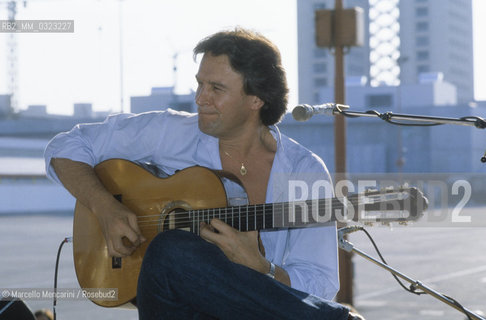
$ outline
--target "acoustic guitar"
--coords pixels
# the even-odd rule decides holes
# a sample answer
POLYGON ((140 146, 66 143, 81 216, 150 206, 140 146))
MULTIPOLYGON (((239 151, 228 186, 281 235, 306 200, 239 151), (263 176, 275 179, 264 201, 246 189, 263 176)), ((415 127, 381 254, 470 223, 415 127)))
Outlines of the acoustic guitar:
POLYGON ((105 240, 97 219, 88 208, 77 202, 75 208, 73 232, 73 249, 75 269, 80 286, 88 292, 102 288, 103 295, 94 295, 87 297, 98 305, 105 307, 131 307, 136 296, 137 282, 143 257, 149 243, 159 232, 174 229, 182 229, 198 234, 200 221, 208 222, 214 218, 218 218, 240 231, 269 230, 318 226, 342 219, 347 212, 348 221, 373 222, 408 221, 418 219, 427 207, 427 201, 417 188, 404 188, 367 191, 362 194, 355 194, 348 197, 314 200, 253 205, 248 205, 246 194, 240 182, 231 174, 198 166, 186 168, 170 176, 160 173, 157 168, 120 159, 110 159, 95 166, 95 172, 107 190, 137 215, 139 227, 147 240, 128 257, 118 258, 109 256, 105 240), (118 294, 111 297, 110 292, 118 294))

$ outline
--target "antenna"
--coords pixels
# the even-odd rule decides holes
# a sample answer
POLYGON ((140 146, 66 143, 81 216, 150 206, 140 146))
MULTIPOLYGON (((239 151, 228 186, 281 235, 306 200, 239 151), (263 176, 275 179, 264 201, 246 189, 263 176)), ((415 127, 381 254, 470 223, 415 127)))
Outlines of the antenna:
MULTIPOLYGON (((10 32, 7 38, 7 76, 8 92, 10 95, 10 105, 9 114, 13 114, 17 110, 18 106, 19 87, 18 84, 18 55, 17 36, 16 32, 10 32)), ((14 0, 8 1, 2 1, 1 4, 6 4, 8 13, 8 20, 13 23, 15 20, 17 12, 17 2, 14 0)), ((24 8, 26 5, 26 1, 23 1, 24 8)))
POLYGON ((174 94, 175 92, 175 90, 177 86, 177 80, 178 82, 177 73, 177 61, 179 54, 179 52, 177 51, 173 54, 172 58, 173 62, 173 88, 172 90, 174 94))

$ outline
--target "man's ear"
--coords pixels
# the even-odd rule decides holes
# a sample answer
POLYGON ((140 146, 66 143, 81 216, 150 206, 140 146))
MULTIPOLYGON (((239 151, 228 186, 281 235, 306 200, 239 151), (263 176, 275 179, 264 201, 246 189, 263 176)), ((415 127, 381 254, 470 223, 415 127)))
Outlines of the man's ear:
POLYGON ((252 96, 251 105, 251 109, 254 110, 258 110, 262 108, 264 104, 265 104, 263 100, 256 96, 252 96))

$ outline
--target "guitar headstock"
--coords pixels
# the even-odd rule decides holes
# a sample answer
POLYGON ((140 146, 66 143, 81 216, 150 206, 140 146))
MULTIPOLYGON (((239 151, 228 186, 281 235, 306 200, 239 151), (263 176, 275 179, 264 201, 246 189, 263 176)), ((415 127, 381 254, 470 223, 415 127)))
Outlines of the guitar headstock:
POLYGON ((411 221, 416 221, 421 217, 428 206, 428 200, 419 189, 412 187, 406 187, 404 186, 399 188, 389 187, 378 190, 368 190, 362 193, 355 195, 358 204, 354 206, 357 214, 357 220, 366 224, 375 222, 379 222, 384 224, 393 222, 397 222, 402 224, 411 221))

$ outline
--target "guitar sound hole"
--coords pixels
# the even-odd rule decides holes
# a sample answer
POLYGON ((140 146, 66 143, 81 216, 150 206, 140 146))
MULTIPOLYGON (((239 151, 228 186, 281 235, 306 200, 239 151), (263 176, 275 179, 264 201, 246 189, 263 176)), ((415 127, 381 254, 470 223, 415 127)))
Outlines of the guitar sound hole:
POLYGON ((192 231, 191 226, 192 228, 192 226, 189 220, 189 216, 188 212, 180 208, 178 208, 169 213, 169 215, 164 219, 163 226, 163 230, 165 231, 175 229, 179 229, 187 231, 192 231))

